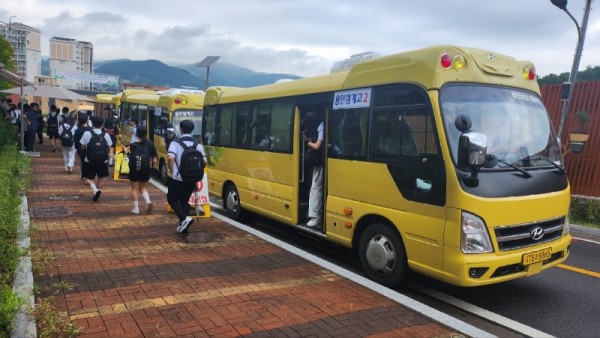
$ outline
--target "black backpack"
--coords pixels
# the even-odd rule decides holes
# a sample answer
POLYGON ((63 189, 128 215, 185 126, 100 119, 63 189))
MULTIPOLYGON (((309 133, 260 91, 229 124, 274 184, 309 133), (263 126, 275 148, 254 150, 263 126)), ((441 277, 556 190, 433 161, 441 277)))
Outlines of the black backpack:
POLYGON ((56 116, 52 117, 51 115, 48 119, 47 124, 47 132, 50 133, 57 133, 58 131, 58 119, 56 116))
POLYGON ((61 141, 61 145, 65 147, 72 147, 74 143, 74 137, 72 131, 72 126, 66 123, 62 125, 63 129, 63 130, 60 136, 61 141))
POLYGON ((93 130, 89 132, 93 134, 86 148, 86 155, 89 162, 94 165, 100 165, 106 163, 108 159, 109 146, 105 138, 105 133, 101 132, 100 134, 96 134, 93 130))
POLYGON ((180 174, 184 182, 193 182, 195 183, 202 180, 203 178, 205 166, 204 160, 204 156, 197 148, 198 143, 195 140, 193 146, 187 146, 181 138, 175 141, 182 146, 184 150, 181 156, 180 163, 178 164, 176 163, 180 174))
POLYGON ((149 146, 146 141, 143 143, 135 143, 131 145, 132 149, 131 153, 129 155, 129 165, 130 173, 145 174, 149 174, 151 169, 150 162, 150 155, 149 146))

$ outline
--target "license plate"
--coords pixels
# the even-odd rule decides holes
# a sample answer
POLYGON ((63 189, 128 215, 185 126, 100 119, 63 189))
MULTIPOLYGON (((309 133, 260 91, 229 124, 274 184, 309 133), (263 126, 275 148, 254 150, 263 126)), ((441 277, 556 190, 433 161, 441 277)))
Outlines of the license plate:
POLYGON ((549 248, 537 251, 526 254, 523 255, 523 265, 528 265, 542 261, 543 261, 550 258, 552 254, 552 249, 550 248, 549 248))

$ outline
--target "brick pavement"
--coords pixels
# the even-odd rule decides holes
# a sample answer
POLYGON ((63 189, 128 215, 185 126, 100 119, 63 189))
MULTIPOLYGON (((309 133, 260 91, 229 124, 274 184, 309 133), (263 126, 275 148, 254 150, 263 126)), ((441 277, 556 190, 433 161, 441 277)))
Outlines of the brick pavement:
POLYGON ((78 325, 81 337, 169 337, 174 336, 213 337, 449 337, 462 335, 393 301, 215 218, 205 219, 191 226, 188 234, 180 235, 175 232, 175 216, 166 212, 167 202, 163 192, 150 184, 149 191, 155 205, 153 214, 134 215, 130 213, 131 206, 128 182, 107 180, 99 202, 93 203, 91 189, 80 181, 79 165, 72 174, 64 172, 61 152, 51 153, 49 145, 36 146, 43 156, 32 159, 31 185, 27 196, 32 226, 38 230, 32 240, 53 258, 50 265, 43 273, 33 276, 40 293, 36 301, 53 295, 56 308, 78 325))

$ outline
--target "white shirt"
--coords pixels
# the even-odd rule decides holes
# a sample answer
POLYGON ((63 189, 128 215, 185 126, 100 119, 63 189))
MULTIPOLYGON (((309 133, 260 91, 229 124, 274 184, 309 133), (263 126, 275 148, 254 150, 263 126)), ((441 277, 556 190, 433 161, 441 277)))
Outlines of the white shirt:
MULTIPOLYGON (((174 140, 169 144, 168 155, 169 158, 174 158, 175 162, 173 169, 172 176, 171 176, 174 180, 183 181, 183 180, 179 172, 179 164, 181 160, 181 156, 184 151, 183 147, 176 141, 178 140, 174 140)), ((196 148, 204 155, 204 158, 207 158, 205 153, 202 144, 198 143, 196 148)), ((192 146, 194 142, 186 139, 182 142, 188 146, 192 146)), ((190 139, 191 135, 189 134, 185 134, 180 137, 181 138, 185 137, 190 139)))
MULTIPOLYGON (((64 123, 60 123, 59 126, 58 134, 61 136, 64 129, 64 123)), ((74 137, 75 134, 76 129, 77 131, 78 126, 76 125, 72 126, 71 127, 71 132, 74 137)), ((74 144, 70 147, 73 148, 75 147, 75 142, 72 143, 74 144)))

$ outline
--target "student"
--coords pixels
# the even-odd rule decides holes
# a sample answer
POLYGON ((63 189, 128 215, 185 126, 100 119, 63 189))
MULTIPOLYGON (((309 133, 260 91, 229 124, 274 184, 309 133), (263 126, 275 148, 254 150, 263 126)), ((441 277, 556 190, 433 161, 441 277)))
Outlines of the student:
POLYGON ((194 123, 189 120, 182 120, 179 125, 182 135, 178 139, 171 142, 168 149, 168 168, 171 176, 168 182, 168 186, 167 201, 179 219, 178 228, 175 230, 179 233, 185 233, 193 221, 193 218, 189 217, 189 213, 190 209, 189 202, 191 195, 196 187, 196 182, 189 181, 187 182, 183 180, 179 169, 181 166, 182 155, 185 150, 183 146, 191 147, 196 143, 196 149, 202 153, 204 165, 208 164, 203 147, 192 138, 191 133, 194 128, 194 123))
POLYGON ((81 178, 84 183, 87 184, 87 181, 84 176, 83 167, 84 162, 85 158, 85 150, 81 146, 80 141, 83 135, 86 131, 90 131, 93 129, 88 126, 88 116, 85 114, 78 114, 78 124, 76 129, 74 133, 74 143, 77 154, 80 158, 81 170, 81 178))
POLYGON ((136 130, 137 128, 137 123, 138 121, 136 117, 131 117, 128 121, 129 126, 130 124, 131 130, 131 143, 134 143, 139 141, 139 137, 138 139, 137 134, 136 130))
POLYGON ((322 222, 322 205, 323 183, 323 164, 322 166, 323 156, 322 147, 324 139, 324 124, 322 120, 316 113, 310 110, 303 119, 303 125, 304 131, 302 137, 308 149, 307 155, 307 160, 312 167, 312 181, 310 190, 308 214, 309 220, 306 226, 313 227, 320 227, 322 222))
POLYGON ((37 126, 36 132, 38 140, 38 144, 43 144, 43 135, 44 121, 44 117, 41 110, 38 104, 38 109, 36 110, 37 126))
POLYGON ((74 125, 74 121, 71 117, 63 118, 63 123, 59 127, 58 136, 59 134, 63 156, 65 171, 70 174, 74 166, 75 158, 77 151, 75 147, 74 136, 78 127, 74 125))
POLYGON ((49 138, 49 141, 53 147, 52 152, 56 152, 56 148, 59 137, 59 122, 57 113, 57 109, 55 105, 51 105, 47 121, 47 125, 46 132, 49 138))
POLYGON ((129 167, 130 169, 128 177, 131 183, 131 194, 133 205, 132 214, 139 214, 139 193, 141 193, 146 205, 146 212, 150 214, 153 208, 153 203, 146 188, 147 182, 149 181, 152 167, 156 165, 157 156, 157 152, 153 143, 146 138, 146 127, 140 125, 136 131, 139 142, 132 143, 130 146, 129 161, 129 167))
POLYGON ((97 202, 101 194, 105 176, 106 178, 109 174, 108 165, 108 159, 109 147, 113 144, 109 135, 102 131, 102 127, 104 122, 103 118, 99 116, 93 116, 92 121, 93 129, 85 132, 80 141, 82 149, 85 149, 85 158, 82 164, 82 172, 87 184, 90 186, 93 192, 93 201, 97 202))
POLYGON ((37 123, 37 115, 36 111, 39 110, 39 105, 35 102, 30 105, 26 104, 23 105, 23 110, 26 113, 22 115, 25 122, 24 147, 26 151, 34 151, 35 136, 38 128, 37 123))
POLYGON ((117 142, 118 128, 114 123, 114 119, 113 119, 112 115, 108 115, 108 116, 105 121, 104 127, 104 131, 108 134, 110 135, 112 143, 113 143, 111 147, 110 146, 109 163, 109 167, 113 167, 114 165, 115 147, 117 142))

